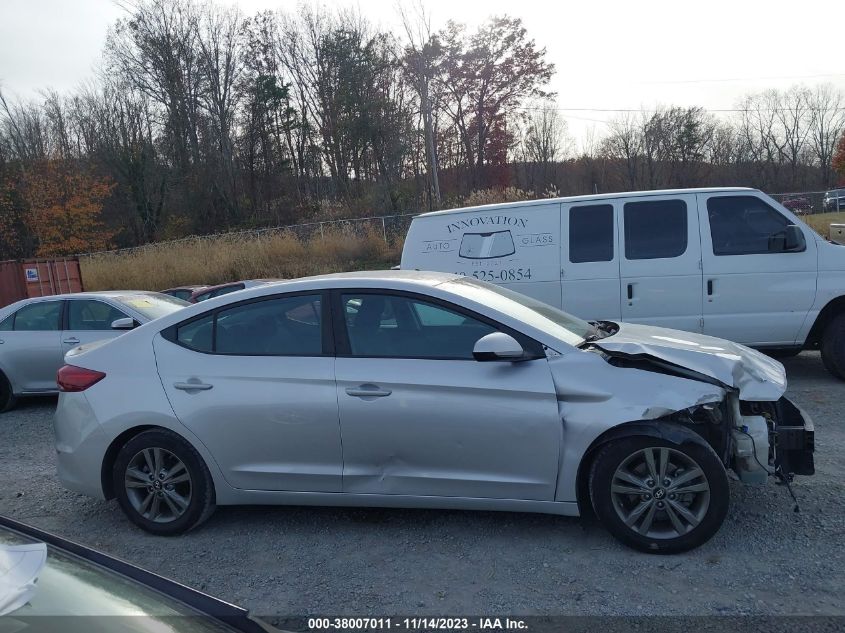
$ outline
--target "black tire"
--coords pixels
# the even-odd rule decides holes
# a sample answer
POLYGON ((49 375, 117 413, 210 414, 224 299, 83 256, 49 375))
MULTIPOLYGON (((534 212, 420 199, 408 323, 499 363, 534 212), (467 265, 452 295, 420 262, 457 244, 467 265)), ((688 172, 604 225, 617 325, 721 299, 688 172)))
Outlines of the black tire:
MULTIPOLYGON (((144 530, 157 535, 168 536, 181 534, 197 527, 210 517, 215 508, 215 495, 213 481, 208 469, 199 453, 183 438, 165 429, 158 429, 144 432, 132 438, 122 447, 115 460, 112 470, 113 490, 122 509, 129 519, 144 530), (138 469, 137 463, 148 464, 146 456, 158 455, 164 465, 158 471, 159 477, 167 465, 181 462, 188 476, 188 480, 169 485, 172 492, 166 492, 167 479, 157 482, 153 479, 149 486, 138 486, 138 473, 148 476, 150 469, 143 465, 138 469), (153 495, 147 510, 144 514, 137 507, 149 494, 153 495), (156 510, 161 509, 158 522, 151 511, 154 503, 156 510), (172 501, 176 498, 186 501, 183 509, 172 501), (125 480, 132 480, 133 486, 128 490, 125 480), (126 475, 130 466, 134 474, 131 478, 126 475), (175 506, 181 510, 181 515, 172 510, 175 506)), ((174 476, 174 482, 181 477, 181 468, 179 477, 174 476)))
POLYGON ((634 436, 610 442, 600 449, 591 467, 589 486, 593 507, 599 519, 612 535, 625 544, 640 551, 658 554, 672 554, 690 550, 708 541, 720 528, 727 514, 729 503, 729 486, 726 470, 712 448, 702 440, 702 443, 686 442, 679 446, 661 439, 643 436, 634 436), (669 449, 668 472, 670 477, 677 477, 698 467, 702 474, 678 488, 702 486, 706 481, 709 491, 670 497, 671 484, 664 487, 661 482, 646 495, 628 495, 611 492, 612 485, 618 490, 621 481, 617 476, 617 469, 627 464, 633 464, 649 449, 656 449, 658 461, 661 457, 660 449, 669 449), (628 527, 621 514, 633 516, 641 505, 650 509, 638 515, 642 520, 634 520, 634 527, 628 527), (670 520, 669 511, 686 529, 680 533, 670 520), (696 517, 697 524, 685 519, 683 510, 696 517), (672 460, 687 465, 682 469, 669 470, 673 467, 672 460), (653 531, 644 525, 651 511, 653 531), (671 508, 683 507, 681 513, 671 508), (639 531, 645 527, 646 533, 639 531))
POLYGON ((17 399, 13 392, 10 382, 2 372, 0 372, 0 412, 5 412, 11 409, 16 405, 17 399))
POLYGON ((823 363, 828 372, 840 379, 845 380, 845 313, 838 315, 831 320, 825 329, 822 337, 821 346, 821 355, 823 363))

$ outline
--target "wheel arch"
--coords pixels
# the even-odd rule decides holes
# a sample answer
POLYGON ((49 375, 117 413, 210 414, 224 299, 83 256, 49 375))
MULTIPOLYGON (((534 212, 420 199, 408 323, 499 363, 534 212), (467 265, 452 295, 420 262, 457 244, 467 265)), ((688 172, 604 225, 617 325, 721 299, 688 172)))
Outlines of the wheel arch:
POLYGON ((101 485, 105 499, 109 500, 115 498, 115 492, 113 487, 112 472, 113 467, 119 453, 123 446, 135 437, 147 431, 153 430, 169 432, 179 437, 196 449, 193 443, 185 436, 176 432, 169 428, 159 425, 149 424, 135 426, 125 430, 115 437, 109 445, 104 454, 101 466, 101 485))
POLYGON ((830 300, 822 309, 817 316, 805 340, 804 345, 804 349, 817 349, 820 345, 825 330, 828 324, 838 315, 845 312, 845 295, 830 300))
POLYGON ((606 430, 593 441, 585 452, 579 464, 576 477, 576 498, 580 516, 585 517, 594 515, 589 490, 589 477, 590 469, 595 458, 601 448, 610 442, 629 437, 651 437, 664 440, 679 446, 690 442, 712 448, 706 439, 688 427, 663 419, 626 422, 606 430))

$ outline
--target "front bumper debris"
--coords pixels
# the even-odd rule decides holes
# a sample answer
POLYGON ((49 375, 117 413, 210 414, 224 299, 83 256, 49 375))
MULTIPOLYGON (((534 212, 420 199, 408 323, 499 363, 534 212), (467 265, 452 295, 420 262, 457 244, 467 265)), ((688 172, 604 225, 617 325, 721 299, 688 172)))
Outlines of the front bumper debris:
POLYGON ((776 404, 777 424, 774 435, 774 443, 775 465, 785 475, 814 475, 814 426, 812 420, 803 410, 783 396, 776 404))

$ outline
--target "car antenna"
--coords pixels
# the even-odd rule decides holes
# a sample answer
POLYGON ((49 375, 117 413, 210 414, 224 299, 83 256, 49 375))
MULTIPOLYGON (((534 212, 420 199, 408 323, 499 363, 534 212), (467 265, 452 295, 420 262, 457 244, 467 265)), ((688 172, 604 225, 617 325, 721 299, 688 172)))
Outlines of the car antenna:
POLYGON ((791 487, 790 482, 790 476, 785 474, 780 466, 778 466, 775 472, 776 477, 778 477, 779 481, 785 485, 795 505, 794 506, 793 513, 799 513, 800 511, 799 505, 796 497, 791 487))

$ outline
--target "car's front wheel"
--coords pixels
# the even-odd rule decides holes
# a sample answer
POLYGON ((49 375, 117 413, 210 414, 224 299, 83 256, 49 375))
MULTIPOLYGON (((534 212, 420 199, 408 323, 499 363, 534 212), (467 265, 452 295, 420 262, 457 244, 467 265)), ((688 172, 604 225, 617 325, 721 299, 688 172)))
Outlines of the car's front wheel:
POLYGON ((114 492, 122 509, 131 521, 148 532, 159 535, 173 535, 180 534, 196 527, 207 519, 215 509, 215 498, 212 478, 201 456, 186 440, 167 430, 159 429, 144 432, 134 437, 125 444, 117 455, 112 471, 114 492))
POLYGON ((622 542, 636 549, 653 553, 679 553, 696 547, 707 541, 718 531, 726 516, 729 502, 729 486, 725 468, 712 448, 705 443, 687 442, 677 445, 658 438, 636 436, 613 441, 601 448, 592 465, 589 484, 592 503, 596 514, 609 531, 622 542))

